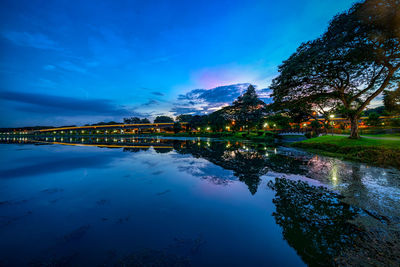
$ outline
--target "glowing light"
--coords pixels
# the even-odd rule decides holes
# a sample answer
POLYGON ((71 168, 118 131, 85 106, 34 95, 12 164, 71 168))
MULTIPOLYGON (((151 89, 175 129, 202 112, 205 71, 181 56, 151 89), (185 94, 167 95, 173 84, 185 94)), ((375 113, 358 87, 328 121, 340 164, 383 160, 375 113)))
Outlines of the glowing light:
POLYGON ((268 123, 266 123, 265 122, 264 127, 268 127, 268 123))
POLYGON ((328 117, 333 118, 336 116, 333 114, 332 114, 328 117))
POLYGON ((206 130, 210 130, 210 127, 207 127, 206 130))

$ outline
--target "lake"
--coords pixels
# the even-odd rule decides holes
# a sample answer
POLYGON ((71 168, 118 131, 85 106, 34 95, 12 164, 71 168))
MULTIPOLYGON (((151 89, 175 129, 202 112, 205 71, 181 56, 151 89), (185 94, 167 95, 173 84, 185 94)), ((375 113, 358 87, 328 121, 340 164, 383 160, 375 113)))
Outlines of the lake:
POLYGON ((25 138, 0 138, 0 266, 270 266, 324 266, 338 264, 354 264, 395 265, 400 260, 400 171, 344 161, 279 146, 246 142, 232 142, 199 138, 186 139, 140 138, 74 138, 64 137, 31 139, 25 138))

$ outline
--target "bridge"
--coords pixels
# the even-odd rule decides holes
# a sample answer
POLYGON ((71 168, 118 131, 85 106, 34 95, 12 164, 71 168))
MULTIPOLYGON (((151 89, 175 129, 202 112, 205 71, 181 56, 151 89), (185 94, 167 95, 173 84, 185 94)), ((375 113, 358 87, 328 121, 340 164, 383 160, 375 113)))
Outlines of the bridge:
MULTIPOLYGON (((82 134, 87 135, 96 135, 100 134, 104 135, 111 134, 137 134, 143 132, 141 131, 159 132, 168 128, 172 129, 174 126, 174 122, 169 123, 151 123, 129 124, 123 124, 101 125, 80 126, 62 127, 42 129, 28 130, 24 130, 5 133, 0 133, 1 134, 23 134, 44 135, 48 134, 51 135, 55 134, 68 135, 78 135, 82 134)), ((185 127, 186 122, 180 122, 181 125, 185 127)))

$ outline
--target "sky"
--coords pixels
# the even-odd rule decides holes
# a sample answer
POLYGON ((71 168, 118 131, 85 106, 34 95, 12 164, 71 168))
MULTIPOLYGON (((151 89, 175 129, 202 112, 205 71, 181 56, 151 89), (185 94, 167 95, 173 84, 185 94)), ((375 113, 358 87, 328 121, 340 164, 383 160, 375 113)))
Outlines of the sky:
POLYGON ((93 1, 3 0, 0 4, 0 127, 12 127, 42 125, 78 125, 103 121, 122 121, 123 117, 136 116, 153 118, 159 115, 175 116, 182 112, 195 114, 211 112, 221 106, 228 104, 242 92, 248 83, 254 84, 263 97, 268 98, 268 87, 276 75, 279 64, 290 56, 301 43, 315 38, 323 34, 333 16, 348 9, 356 1, 346 0, 264 0, 157 1, 93 1))

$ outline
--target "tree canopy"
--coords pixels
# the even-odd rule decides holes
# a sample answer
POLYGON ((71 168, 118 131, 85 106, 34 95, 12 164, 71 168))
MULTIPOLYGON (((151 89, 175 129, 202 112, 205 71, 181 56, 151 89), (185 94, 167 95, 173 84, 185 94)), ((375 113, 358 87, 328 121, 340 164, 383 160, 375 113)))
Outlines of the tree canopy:
POLYGON ((352 128, 351 137, 358 138, 358 120, 362 112, 373 99, 382 93, 384 89, 391 89, 399 78, 400 58, 400 29, 399 0, 367 0, 363 2, 355 4, 350 10, 334 17, 324 35, 315 40, 304 43, 279 67, 279 76, 273 80, 272 88, 275 102, 284 105, 299 103, 315 107, 319 103, 329 103, 327 108, 341 108, 341 112, 350 119, 352 128))
POLYGON ((393 91, 388 91, 388 90, 384 92, 384 99, 383 99, 385 110, 390 113, 396 114, 400 114, 400 84, 399 84, 397 89, 393 91))
POLYGON ((173 118, 172 118, 168 116, 157 116, 154 121, 154 123, 172 123, 174 122, 173 118))
POLYGON ((249 85, 246 92, 235 100, 232 105, 227 107, 223 108, 220 112, 224 119, 228 121, 235 121, 235 126, 249 129, 250 128, 256 126, 266 113, 266 105, 263 101, 259 99, 254 87, 255 86, 249 85))

